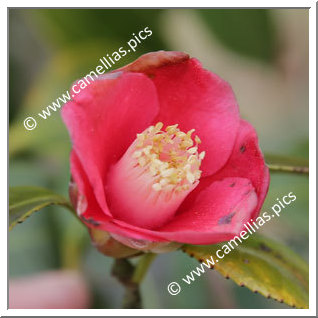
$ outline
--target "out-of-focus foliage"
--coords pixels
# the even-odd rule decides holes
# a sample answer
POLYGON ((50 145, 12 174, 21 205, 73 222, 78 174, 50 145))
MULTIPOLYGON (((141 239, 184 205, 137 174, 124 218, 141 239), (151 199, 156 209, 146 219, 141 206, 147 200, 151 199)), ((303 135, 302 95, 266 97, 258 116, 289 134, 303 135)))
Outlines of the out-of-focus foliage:
POLYGON ((246 10, 228 9, 222 9, 210 11, 202 9, 203 10, 198 10, 207 26, 212 30, 221 42, 225 44, 230 49, 251 58, 255 58, 269 63, 273 61, 275 50, 275 32, 273 24, 271 20, 271 14, 269 10, 255 9, 246 10))
MULTIPOLYGON (((37 10, 29 10, 30 17, 34 18, 36 22, 43 23, 45 27, 45 33, 42 35, 50 37, 50 45, 55 44, 65 46, 73 45, 77 43, 82 43, 95 38, 100 39, 121 39, 125 41, 130 39, 133 33, 136 33, 148 25, 151 25, 151 28, 154 32, 152 36, 152 40, 146 44, 146 50, 153 50, 161 46, 164 46, 164 42, 160 36, 160 26, 158 20, 163 10, 158 9, 154 10, 150 9, 109 9, 105 10, 95 9, 88 10, 76 9, 69 10, 61 9, 43 9, 40 14, 37 10)), ((111 51, 105 45, 105 49, 111 51)))
MULTIPOLYGON (((255 89, 247 84, 250 94, 242 106, 240 91, 236 91, 241 108, 251 110, 243 114, 247 119, 260 117, 258 105, 260 100, 267 101, 264 111, 269 119, 263 127, 252 121, 261 138, 261 146, 264 151, 280 150, 285 155, 308 159, 308 119, 289 107, 293 101, 279 104, 279 110, 272 108, 272 97, 280 101, 295 92, 295 86, 288 87, 284 90, 273 91, 278 78, 287 83, 296 78, 298 87, 306 91, 309 79, 301 72, 303 65, 298 62, 308 59, 298 43, 300 37, 295 31, 306 29, 303 11, 278 10, 169 9, 139 10, 97 9, 9 9, 10 49, 9 72, 10 79, 9 100, 10 131, 9 136, 10 165, 9 178, 10 186, 30 185, 48 188, 67 197, 69 177, 69 154, 71 147, 69 138, 58 111, 46 120, 39 121, 37 129, 27 132, 23 126, 23 119, 38 113, 68 89, 73 81, 87 74, 98 65, 100 58, 126 44, 133 34, 147 26, 153 31, 153 35, 138 45, 135 53, 131 53, 123 58, 116 64, 116 68, 131 62, 140 55, 150 51, 175 49, 182 50, 196 40, 194 34, 205 34, 200 47, 195 43, 196 57, 213 70, 218 66, 220 75, 227 74, 226 80, 230 82, 253 83, 266 76, 266 84, 274 83, 273 87, 264 85, 264 95, 253 95, 255 89), (239 71, 231 77, 232 64, 220 60, 225 55, 235 65, 243 65, 241 57, 254 63, 266 64, 266 69, 256 68, 239 71), (283 131, 273 139, 272 134, 278 125, 286 130, 294 121, 294 136, 283 131), (279 61, 291 61, 287 74, 279 61), (210 55, 208 48, 215 52, 219 50, 219 55, 210 55), (298 128, 304 126, 307 133, 303 134, 298 128), (294 53, 285 58, 285 51, 294 53), (276 75, 270 78, 274 69, 276 75), (292 49, 284 43, 290 43, 292 49), (258 112, 252 117, 252 111, 258 112)), ((16 226, 9 234, 9 271, 11 277, 35 273, 42 270, 66 267, 80 267, 88 279, 94 295, 94 308, 120 308, 123 291, 117 281, 109 275, 112 260, 98 253, 90 244, 89 236, 84 227, 69 213, 58 207, 47 207, 44 211, 16 226)), ((170 281, 178 281, 199 264, 195 260, 189 259, 185 253, 177 252, 159 256, 155 261, 142 286, 142 294, 146 308, 287 308, 285 304, 278 303, 239 287, 212 271, 199 278, 178 296, 172 296, 165 290, 170 281)), ((304 258, 308 260, 308 177, 301 175, 274 174, 271 178, 270 190, 262 210, 266 211, 283 195, 293 190, 298 199, 282 212, 280 216, 262 228, 262 234, 283 242, 304 258)), ((308 112, 308 100, 300 94, 296 103, 303 113, 308 112)), ((303 38, 309 35, 304 33, 303 38)))

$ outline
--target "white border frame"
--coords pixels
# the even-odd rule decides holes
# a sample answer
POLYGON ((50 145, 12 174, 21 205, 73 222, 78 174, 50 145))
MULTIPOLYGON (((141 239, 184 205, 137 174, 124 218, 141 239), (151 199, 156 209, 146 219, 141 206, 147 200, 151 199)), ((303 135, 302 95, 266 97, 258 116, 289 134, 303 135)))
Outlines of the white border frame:
MULTIPOLYGON (((7 259, 7 228, 8 222, 6 213, 1 212, 1 241, 2 255, 5 255, 1 265, 0 308, 0 316, 106 316, 150 316, 164 316, 168 315, 179 316, 273 316, 316 316, 316 199, 316 81, 316 1, 256 1, 231 1, 205 1, 199 0, 193 1, 185 0, 181 1, 163 0, 153 3, 138 0, 132 1, 120 1, 121 7, 136 8, 185 7, 195 8, 200 7, 234 7, 247 8, 252 7, 271 8, 309 8, 309 90, 309 150, 310 164, 309 187, 309 260, 310 278, 309 309, 208 309, 140 309, 136 310, 124 309, 20 309, 7 309, 8 290, 7 285, 7 263, 4 259, 7 259)), ((0 109, 2 123, 1 128, 1 148, 8 152, 7 137, 8 122, 4 122, 8 115, 4 106, 8 102, 7 58, 7 49, 1 49, 2 80, 6 85, 0 85, 2 96, 6 96, 5 101, 0 109)), ((2 43, 7 42, 7 13, 8 7, 25 7, 26 2, 20 1, 7 1, 1 9, 1 33, 2 43)), ((78 1, 70 0, 56 0, 44 5, 42 0, 29 0, 26 7, 61 7, 81 7, 78 1)), ((110 3, 100 0, 90 0, 89 5, 99 8, 109 7, 118 7, 118 1, 110 3)), ((7 202, 8 195, 7 188, 7 180, 1 179, 1 202, 7 202)), ((3 155, 1 160, 2 166, 8 167, 8 158, 3 155)), ((3 205, 3 210, 7 210, 7 206, 3 205)))

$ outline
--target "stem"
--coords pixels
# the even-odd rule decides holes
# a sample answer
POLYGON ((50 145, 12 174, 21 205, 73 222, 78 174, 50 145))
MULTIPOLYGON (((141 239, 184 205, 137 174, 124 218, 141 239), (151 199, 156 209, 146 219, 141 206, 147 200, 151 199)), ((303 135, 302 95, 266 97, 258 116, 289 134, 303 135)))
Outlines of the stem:
POLYGON ((112 275, 116 277, 119 281, 125 288, 125 293, 122 308, 127 309, 138 309, 142 308, 141 303, 141 298, 138 283, 132 282, 132 278, 134 271, 134 266, 126 259, 115 259, 112 270, 112 275))
POLYGON ((270 170, 272 171, 289 172, 294 173, 309 174, 309 168, 304 166, 291 166, 287 165, 271 164, 267 164, 270 170))
POLYGON ((116 277, 119 281, 125 288, 125 295, 123 300, 123 304, 122 308, 127 309, 138 309, 142 308, 142 304, 140 292, 139 288, 140 284, 146 273, 152 261, 155 257, 155 254, 147 253, 142 255, 137 265, 133 266, 127 259, 115 259, 112 270, 112 275, 116 277))
POLYGON ((149 267, 156 256, 156 254, 152 253, 147 253, 142 255, 138 263, 135 268, 132 278, 132 281, 136 283, 140 284, 143 279, 145 276, 149 267))

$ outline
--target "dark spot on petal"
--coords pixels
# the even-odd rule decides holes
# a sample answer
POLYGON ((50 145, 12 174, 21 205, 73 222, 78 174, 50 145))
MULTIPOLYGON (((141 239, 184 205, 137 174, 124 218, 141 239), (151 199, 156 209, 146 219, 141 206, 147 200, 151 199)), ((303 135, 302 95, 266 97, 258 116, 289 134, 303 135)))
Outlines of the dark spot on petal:
POLYGON ((227 279, 231 278, 227 275, 224 277, 227 279))
POLYGON ((269 300, 271 297, 270 293, 267 297, 269 300))
POLYGON ((203 261, 203 259, 199 259, 199 262, 202 263, 203 261))
POLYGON ((260 249, 267 252, 271 252, 273 250, 271 249, 266 245, 263 243, 260 244, 260 249))
POLYGON ((254 290, 254 293, 257 294, 259 292, 256 290, 254 290))
POLYGON ((240 152, 243 153, 244 153, 246 149, 245 145, 242 145, 240 148, 240 152))
POLYGON ((20 220, 16 222, 20 224, 24 222, 20 220))
POLYGON ((228 186, 233 187, 234 187, 236 183, 234 182, 228 186))
POLYGON ((240 287, 245 287, 244 283, 240 283, 240 287))
POLYGON ((246 265, 247 263, 248 265, 249 261, 248 259, 244 259, 243 261, 246 265))
POLYGON ((91 218, 87 218, 83 216, 80 217, 84 220, 82 221, 86 221, 84 222, 91 224, 95 226, 99 226, 100 224, 99 222, 94 220, 91 218))
POLYGON ((188 255, 192 258, 195 256, 193 255, 195 254, 191 253, 188 255))
POLYGON ((212 271, 214 268, 214 266, 212 264, 210 268, 212 271))
POLYGON ((280 303, 283 303, 285 301, 282 299, 281 298, 280 303))
POLYGON ((295 308, 296 308, 295 304, 292 304, 292 307, 295 308))
POLYGON ((231 223, 231 221, 233 217, 235 214, 235 212, 233 212, 228 215, 224 216, 219 219, 218 224, 227 224, 231 223))

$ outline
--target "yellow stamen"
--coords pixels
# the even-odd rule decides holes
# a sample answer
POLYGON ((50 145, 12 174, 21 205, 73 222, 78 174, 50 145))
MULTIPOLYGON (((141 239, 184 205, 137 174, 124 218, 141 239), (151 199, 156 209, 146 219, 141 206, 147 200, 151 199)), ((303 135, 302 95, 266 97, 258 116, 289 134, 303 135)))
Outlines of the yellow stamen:
POLYGON ((194 142, 191 136, 195 130, 192 129, 185 133, 178 128, 178 124, 167 126, 163 132, 163 123, 159 122, 154 126, 151 126, 142 133, 137 135, 137 140, 135 146, 135 151, 132 156, 136 161, 139 166, 144 167, 150 173, 153 178, 153 183, 152 188, 156 191, 169 191, 173 190, 180 191, 188 190, 192 184, 199 182, 201 174, 200 166, 206 152, 198 153, 198 146, 201 142, 199 137, 195 135, 194 142))

